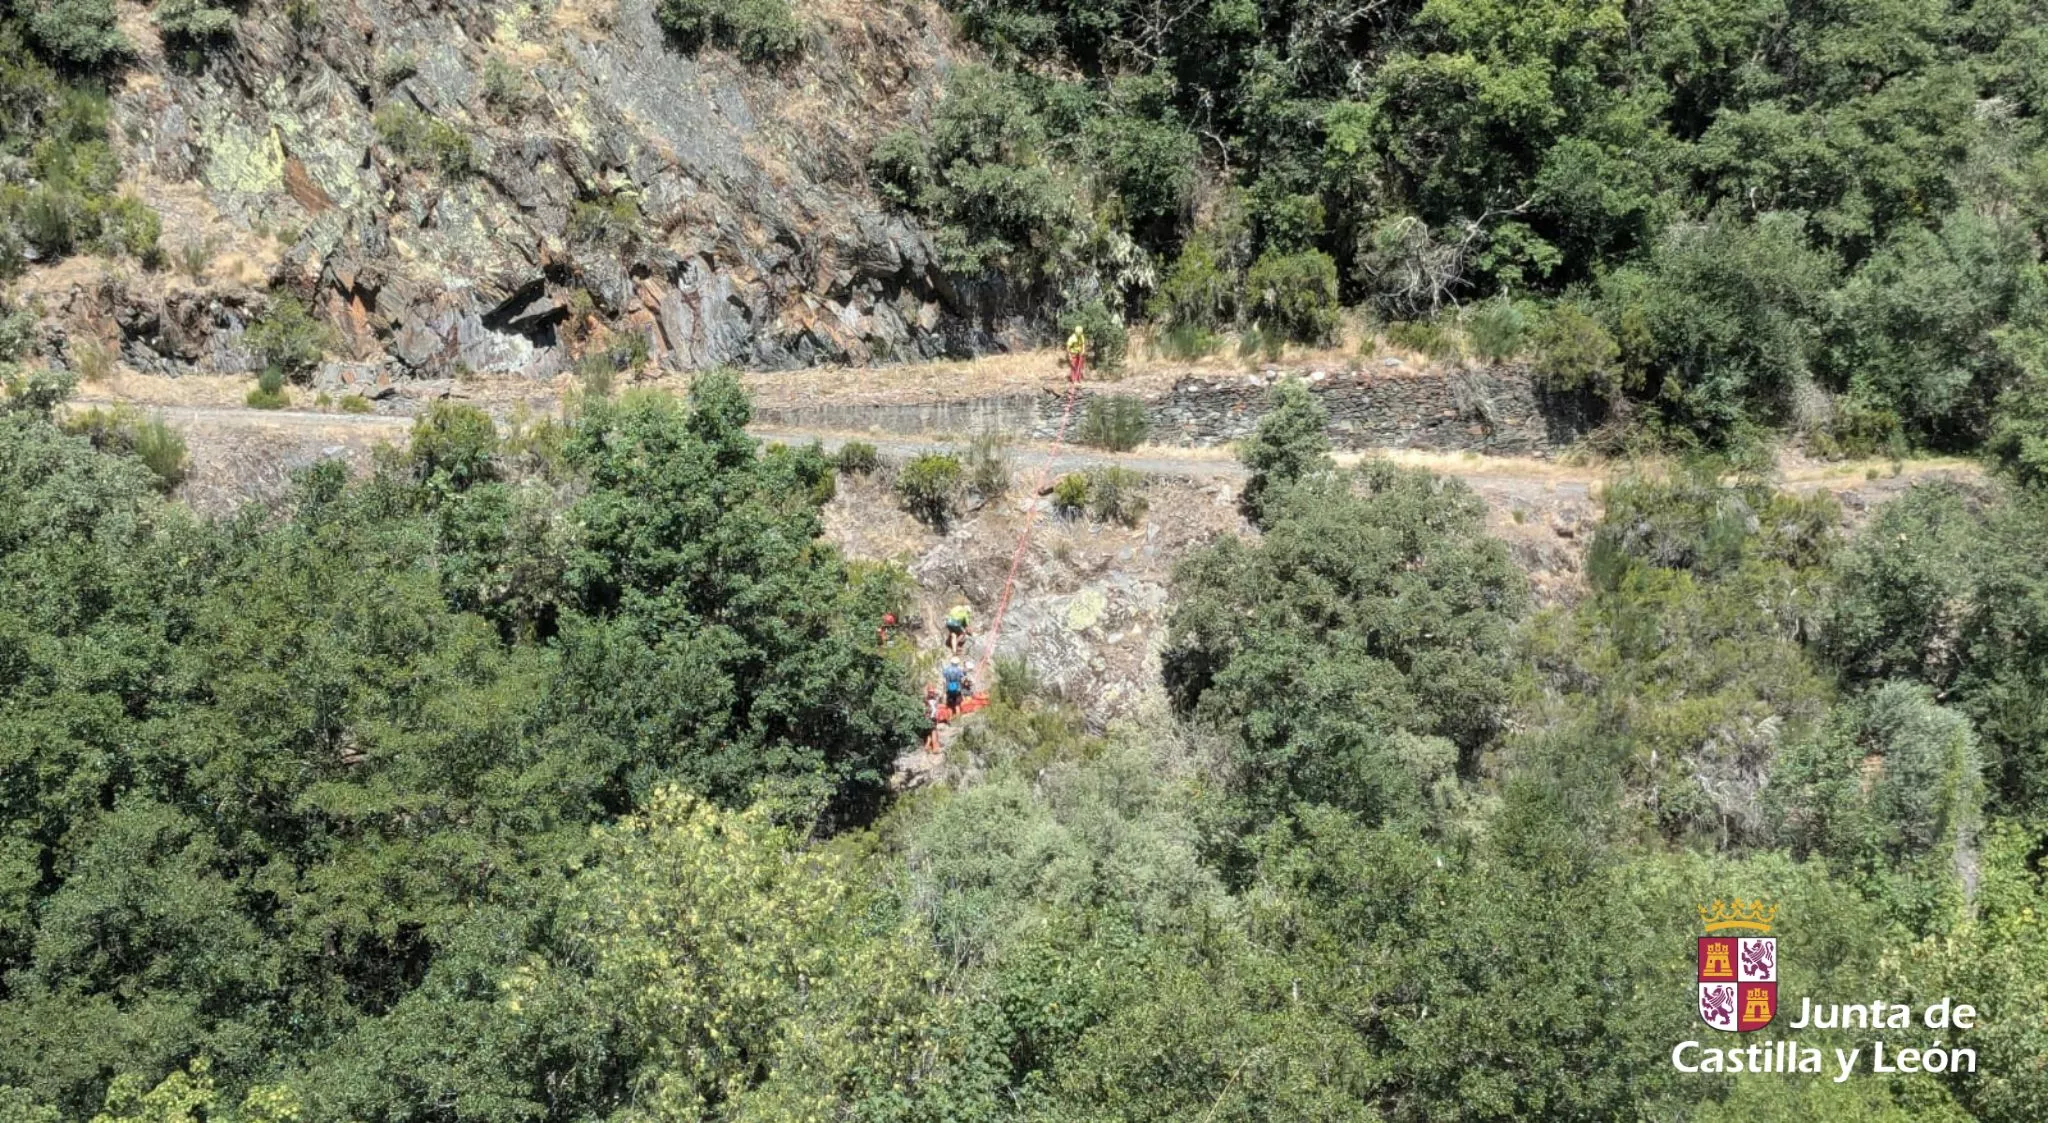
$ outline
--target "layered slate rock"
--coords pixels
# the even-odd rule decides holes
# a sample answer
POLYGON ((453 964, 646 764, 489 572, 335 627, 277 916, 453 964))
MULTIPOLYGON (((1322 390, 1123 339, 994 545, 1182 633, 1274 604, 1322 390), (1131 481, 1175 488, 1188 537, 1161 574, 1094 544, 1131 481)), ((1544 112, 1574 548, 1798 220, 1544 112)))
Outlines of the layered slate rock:
MULTIPOLYGON (((426 379, 476 372, 547 376, 634 335, 661 366, 684 371, 728 364, 766 369, 968 355, 1022 340, 1022 300, 942 274, 928 235, 868 192, 863 162, 877 136, 926 117, 957 54, 939 9, 924 3, 865 3, 829 11, 802 8, 806 36, 801 59, 774 69, 751 69, 719 51, 683 52, 656 25, 650 0, 562 0, 515 7, 482 0, 351 0, 294 25, 286 5, 250 5, 227 44, 193 70, 146 45, 116 100, 115 129, 128 171, 150 183, 197 187, 224 222, 273 237, 284 247, 261 281, 176 308, 140 279, 116 302, 123 354, 138 367, 163 373, 246 370, 238 333, 273 289, 294 292, 337 328, 350 363, 384 363, 388 377, 426 379)), ((174 192, 154 192, 159 209, 175 210, 174 192)))

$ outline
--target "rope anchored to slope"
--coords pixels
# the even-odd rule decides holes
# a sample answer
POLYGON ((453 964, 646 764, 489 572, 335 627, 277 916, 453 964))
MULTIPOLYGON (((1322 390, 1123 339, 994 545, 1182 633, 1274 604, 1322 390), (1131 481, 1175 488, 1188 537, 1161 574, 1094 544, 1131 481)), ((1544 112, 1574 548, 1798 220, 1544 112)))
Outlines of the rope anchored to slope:
MULTIPOLYGON (((1036 497, 1045 489, 1045 478, 1051 469, 1057 449, 1064 444, 1078 397, 1084 361, 1070 340, 1071 365, 1068 386, 1060 420, 1050 450, 1040 465, 1027 494, 1030 498, 1027 518, 1020 532, 991 623, 971 680, 975 684, 986 684, 1005 617, 1014 593, 1017 576, 1039 519, 1036 497)), ((939 721, 975 711, 987 705, 989 695, 985 685, 963 701, 957 711, 943 707, 939 712, 939 721)), ((926 747, 937 752, 936 730, 926 747)))

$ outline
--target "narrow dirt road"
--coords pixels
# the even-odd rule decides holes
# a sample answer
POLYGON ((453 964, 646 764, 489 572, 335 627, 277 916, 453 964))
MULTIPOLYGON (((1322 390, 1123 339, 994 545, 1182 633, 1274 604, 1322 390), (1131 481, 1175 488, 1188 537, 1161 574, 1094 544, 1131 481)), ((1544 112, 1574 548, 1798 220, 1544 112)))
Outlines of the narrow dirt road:
MULTIPOLYGON (((188 490, 197 504, 212 507, 230 500, 234 491, 261 493, 304 463, 338 456, 364 466, 378 443, 404 444, 414 420, 409 416, 383 413, 359 414, 128 402, 160 416, 187 435, 194 459, 194 482, 188 490)), ((1495 505, 1543 507, 1557 502, 1592 501, 1614 468, 1607 464, 1389 449, 1338 455, 1339 463, 1353 463, 1374 455, 1466 480, 1495 505)), ((1127 453, 1022 442, 1008 447, 1013 473, 1052 476, 1112 464, 1150 475, 1201 482, 1240 479, 1246 472, 1228 449, 1145 446, 1127 453)), ((1779 474, 1785 487, 1804 492, 1827 490, 1875 505, 1922 477, 1975 478, 1981 474, 1974 464, 1954 459, 1907 461, 1895 476, 1887 463, 1813 461, 1789 452, 1780 457, 1779 474)), ((963 452, 966 443, 954 439, 805 431, 758 427, 753 431, 764 440, 792 444, 818 442, 832 452, 851 439, 871 443, 887 458, 899 459, 930 451, 963 452)), ((86 400, 79 407, 109 403, 86 400)))

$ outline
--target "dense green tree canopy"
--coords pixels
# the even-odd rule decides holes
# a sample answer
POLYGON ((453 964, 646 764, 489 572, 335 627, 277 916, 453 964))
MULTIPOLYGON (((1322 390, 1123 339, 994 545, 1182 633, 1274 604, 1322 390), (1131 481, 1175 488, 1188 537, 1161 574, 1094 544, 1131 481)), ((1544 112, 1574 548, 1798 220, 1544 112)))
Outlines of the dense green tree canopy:
MULTIPOLYGON (((816 450, 760 449, 735 381, 709 375, 683 400, 636 393, 504 440, 482 413, 443 403, 365 480, 319 466, 278 506, 208 523, 167 500, 132 448, 68 435, 45 414, 63 388, 21 389, 0 428, 0 1111, 25 1120, 435 1121, 754 1120, 1604 1119, 1737 1112, 1762 1119, 2030 1121, 2045 1095, 2030 1008, 2048 981, 2039 955, 2041 815, 2032 608, 2039 512, 2026 493, 1916 487, 1849 536, 1832 501, 1787 496, 1756 472, 1714 461, 1615 479, 1588 547, 1585 594, 1529 616, 1521 580, 1464 485, 1378 462, 1339 472, 1302 420, 1311 396, 1283 389, 1249 457, 1263 473, 1260 534, 1199 549, 1177 573, 1162 684, 1183 707, 1097 733, 1021 671, 953 744, 955 781, 883 804, 875 772, 920 732, 901 652, 876 648, 870 622, 904 578, 843 561, 818 535, 833 476, 816 450), (1970 999, 1986 1012, 1979 1079, 1917 1075, 1766 1096, 1753 1082, 1672 1070, 1667 1049, 1696 1031, 1691 946, 1699 901, 1765 894, 1784 910, 1785 994, 1970 999)), ((1804 1045, 1860 1044, 1851 1034, 1804 1031, 1804 1045)))
POLYGON ((1459 483, 1374 462, 1352 475, 1324 474, 1282 487, 1261 501, 1267 532, 1256 545, 1230 538, 1187 559, 1176 577, 1181 596, 1170 621, 1165 662, 1168 689, 1183 707, 1230 731, 1235 781, 1256 818, 1270 818, 1304 798, 1333 803, 1373 821, 1411 816, 1428 807, 1430 793, 1471 762, 1502 716, 1507 698, 1509 631, 1523 598, 1522 582, 1499 543, 1483 535, 1483 506, 1459 483))
POLYGON ((1825 441, 1867 447, 1897 440, 1964 448, 1988 435, 1998 395, 2045 372, 2036 339, 2048 322, 2048 162, 2044 162, 2041 12, 2028 2, 1791 6, 1772 0, 1624 4, 1614 0, 1428 0, 1381 4, 1240 0, 1198 5, 952 0, 962 26, 997 62, 956 76, 926 135, 899 132, 877 149, 873 169, 884 194, 932 221, 955 269, 1038 279, 1048 300, 1108 294, 1178 330, 1169 349, 1214 347, 1192 328, 1249 327, 1308 343, 1331 336, 1340 301, 1392 320, 1466 321, 1462 308, 1497 293, 1530 301, 1539 370, 1583 366, 1592 328, 1619 343, 1611 378, 1561 372, 1563 385, 1592 386, 1683 440, 1723 443, 1752 424, 1795 424, 1825 441))
POLYGON ((197 1055, 238 1088, 294 1051, 387 1036, 382 1015, 415 1009, 420 986, 438 973, 476 971, 472 918, 497 913, 516 931, 546 916, 547 890, 587 847, 586 827, 641 805, 657 784, 684 781, 706 797, 773 806, 802 823, 870 808, 888 758, 915 735, 916 701, 865 625, 892 584, 854 572, 818 539, 819 454, 762 453, 740 430, 746 406, 731 378, 708 375, 688 406, 649 397, 594 409, 572 425, 565 458, 522 479, 483 414, 442 407, 422 418, 414 453, 358 484, 331 463, 307 472, 281 511, 206 524, 161 498, 140 460, 101 452, 25 409, 0 413, 0 754, 4 754, 0 875, 0 1079, 68 1112, 90 1113, 114 1073, 167 1073, 197 1055), (552 475, 577 482, 554 542, 517 534, 561 505, 552 475))
MULTIPOLYGON (((928 120, 882 139, 866 169, 879 194, 930 230, 943 268, 997 310, 1087 328, 1099 366, 1114 366, 1141 314, 1175 357, 1206 355, 1233 329, 1246 358, 1375 334, 1440 362, 1527 362, 1549 389, 1604 399, 1624 437, 1741 453, 1761 429, 1795 428, 1821 453, 1985 448, 1997 478, 1906 487, 1873 513, 1781 489, 1761 456, 1621 468, 1601 491, 1577 575, 1539 609, 1470 487, 1377 460, 1339 470, 1312 390, 1284 380, 1244 448, 1243 528, 1194 549, 1173 575, 1155 706, 1100 728, 1013 666, 920 791, 890 792, 889 765, 924 733, 906 643, 876 643, 874 619, 909 607, 902 567, 849 561, 823 538, 837 476, 820 450, 760 446, 739 381, 706 373, 686 395, 589 393, 573 413, 510 433, 477 408, 437 402, 364 478, 321 463, 278 501, 207 520, 173 500, 178 452, 163 435, 62 407, 73 380, 35 364, 31 316, 0 310, 0 1122, 271 1123, 1378 1121, 1784 1120, 2034 1123, 2048 1115, 2048 871, 2048 156, 2048 21, 2035 0, 1789 5, 1773 0, 950 2, 982 56, 955 67, 928 120), (1693 1035, 1695 906, 1735 894, 1781 905, 1785 997, 1973 1002, 1978 1073, 1779 1083, 1674 1071, 1668 1047, 1693 1035)), ((78 252, 154 258, 158 223, 121 185, 104 89, 132 48, 107 0, 13 1, 0 15, 0 277, 78 252)), ((662 0, 655 17, 683 46, 723 46, 796 81, 811 39, 781 0, 662 0)), ((937 529, 996 477, 938 451, 896 467, 886 485, 937 529)), ((318 320, 280 300, 249 332, 279 382, 318 358, 318 320)), ((1132 473, 1117 467, 1063 487, 1056 501, 1134 526, 1146 512, 1132 473)), ((224 40, 237 6, 164 0, 150 11, 174 49, 224 40)), ((1126 447, 1135 404, 1102 398, 1103 446, 1126 447)), ((580 237, 630 217, 586 200, 580 237)), ((1865 1038, 1800 1031, 1823 1050, 1865 1038)), ((882 472, 871 447, 841 470, 882 472)))

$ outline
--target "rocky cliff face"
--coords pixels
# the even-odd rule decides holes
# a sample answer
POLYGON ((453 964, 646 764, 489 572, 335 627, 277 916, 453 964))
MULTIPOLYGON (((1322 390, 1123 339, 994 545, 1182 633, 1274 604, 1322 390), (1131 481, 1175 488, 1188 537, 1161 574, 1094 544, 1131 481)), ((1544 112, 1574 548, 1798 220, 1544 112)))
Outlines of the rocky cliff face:
POLYGON ((956 285, 938 268, 928 237, 868 193, 862 167, 875 136, 926 115, 947 70, 962 57, 937 6, 912 0, 799 3, 805 38, 801 59, 777 68, 751 68, 716 50, 680 51, 655 23, 652 0, 297 0, 248 6, 232 42, 199 56, 164 49, 141 8, 123 14, 140 56, 115 96, 115 133, 129 180, 165 217, 165 243, 184 270, 80 269, 39 281, 46 309, 106 338, 137 369, 169 373, 247 369, 241 331, 276 290, 297 293, 337 326, 349 364, 330 364, 323 377, 382 380, 488 372, 551 376, 583 353, 643 339, 660 365, 687 370, 726 362, 764 368, 925 357, 997 347, 1022 324, 1001 317, 1001 295, 956 285))

